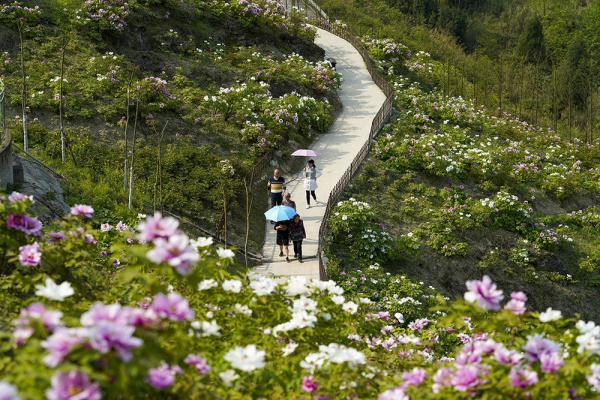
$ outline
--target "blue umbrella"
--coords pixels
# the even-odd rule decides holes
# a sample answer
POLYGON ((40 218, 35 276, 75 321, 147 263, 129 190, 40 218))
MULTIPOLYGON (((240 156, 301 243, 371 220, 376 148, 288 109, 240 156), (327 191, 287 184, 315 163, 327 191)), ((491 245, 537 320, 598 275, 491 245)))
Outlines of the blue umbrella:
POLYGON ((286 206, 275 206, 266 212, 264 214, 267 220, 278 222, 279 221, 291 220, 297 213, 293 208, 286 206))

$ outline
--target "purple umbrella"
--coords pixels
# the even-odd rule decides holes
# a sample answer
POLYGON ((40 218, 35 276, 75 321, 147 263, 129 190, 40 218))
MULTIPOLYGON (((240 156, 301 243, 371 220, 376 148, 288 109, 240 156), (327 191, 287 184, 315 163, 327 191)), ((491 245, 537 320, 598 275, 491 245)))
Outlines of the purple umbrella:
POLYGON ((291 154, 293 155, 292 156, 312 157, 317 157, 318 155, 315 151, 308 149, 300 149, 291 154))

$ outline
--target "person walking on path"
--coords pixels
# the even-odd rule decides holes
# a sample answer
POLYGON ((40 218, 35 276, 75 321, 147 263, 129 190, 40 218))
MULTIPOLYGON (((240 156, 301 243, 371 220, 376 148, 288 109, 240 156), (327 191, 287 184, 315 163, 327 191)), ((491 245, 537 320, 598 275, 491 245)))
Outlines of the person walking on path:
POLYGON ((304 169, 304 188, 306 192, 307 209, 310 208, 310 200, 311 194, 316 203, 316 195, 315 191, 317 187, 316 178, 317 172, 315 162, 311 158, 308 162, 304 169))
POLYGON ((296 210, 296 205, 295 201, 291 200, 291 194, 290 192, 286 192, 284 196, 284 199, 282 205, 290 207, 296 210))
POLYGON ((302 257, 302 242, 306 237, 306 233, 303 222, 299 215, 297 213, 292 221, 290 225, 290 237, 293 243, 294 253, 295 256, 301 264, 303 262, 302 257))
POLYGON ((267 185, 270 195, 271 207, 278 205, 282 205, 283 199, 283 194, 286 189, 285 179, 280 173, 280 169, 275 169, 272 177, 270 177, 267 185))
POLYGON ((285 221, 280 221, 275 224, 274 229, 277 233, 276 242, 280 247, 280 252, 279 256, 282 257, 284 256, 284 249, 285 251, 285 256, 288 263, 290 262, 289 255, 289 246, 290 220, 283 220, 285 221))

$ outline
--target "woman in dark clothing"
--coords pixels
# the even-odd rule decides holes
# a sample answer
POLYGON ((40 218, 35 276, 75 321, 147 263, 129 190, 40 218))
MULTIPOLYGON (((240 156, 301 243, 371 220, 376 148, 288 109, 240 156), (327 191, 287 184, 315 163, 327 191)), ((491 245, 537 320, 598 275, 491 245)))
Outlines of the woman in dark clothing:
POLYGON ((299 262, 302 263, 302 242, 305 237, 306 239, 306 234, 303 222, 299 215, 295 215, 293 220, 290 225, 290 237, 293 242, 294 250, 295 257, 298 258, 299 262))
POLYGON ((280 257, 284 256, 284 249, 285 251, 286 261, 290 263, 289 254, 290 220, 280 221, 275 224, 274 228, 277 232, 276 244, 280 246, 280 257))

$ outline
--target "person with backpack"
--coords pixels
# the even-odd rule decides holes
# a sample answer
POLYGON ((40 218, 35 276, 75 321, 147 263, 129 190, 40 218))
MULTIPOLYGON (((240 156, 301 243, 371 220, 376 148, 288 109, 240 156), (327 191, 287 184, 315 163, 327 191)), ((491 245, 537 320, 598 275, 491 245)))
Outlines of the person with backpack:
POLYGON ((308 162, 304 169, 304 188, 306 192, 307 209, 310 208, 310 200, 311 194, 316 203, 316 195, 315 191, 317 187, 316 178, 317 172, 315 162, 311 158, 308 162))
POLYGON ((295 259, 297 258, 301 264, 303 262, 302 255, 302 241, 306 238, 306 234, 304 226, 303 221, 298 214, 296 214, 290 224, 289 231, 290 229, 290 237, 293 243, 295 259))

